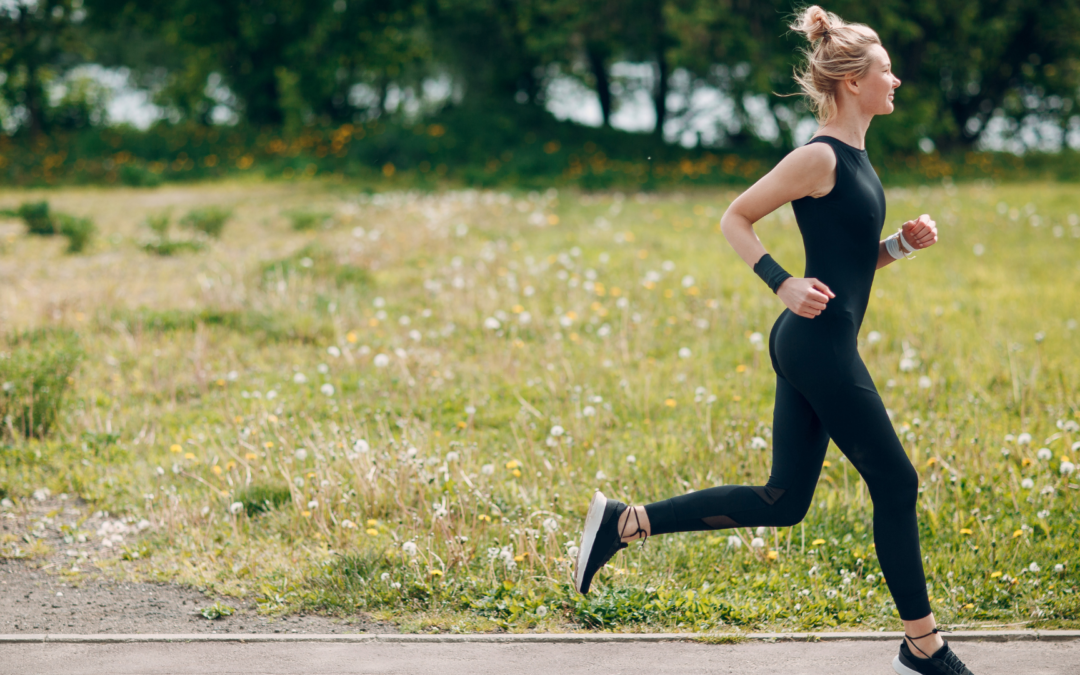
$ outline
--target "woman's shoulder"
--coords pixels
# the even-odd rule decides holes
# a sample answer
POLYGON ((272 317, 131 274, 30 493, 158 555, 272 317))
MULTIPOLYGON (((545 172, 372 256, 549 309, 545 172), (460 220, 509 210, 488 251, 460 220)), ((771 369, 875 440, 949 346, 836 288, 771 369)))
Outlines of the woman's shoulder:
POLYGON ((810 142, 793 150, 785 156, 781 163, 787 170, 802 173, 816 174, 820 172, 830 173, 835 169, 837 161, 836 155, 830 144, 823 142, 810 142))

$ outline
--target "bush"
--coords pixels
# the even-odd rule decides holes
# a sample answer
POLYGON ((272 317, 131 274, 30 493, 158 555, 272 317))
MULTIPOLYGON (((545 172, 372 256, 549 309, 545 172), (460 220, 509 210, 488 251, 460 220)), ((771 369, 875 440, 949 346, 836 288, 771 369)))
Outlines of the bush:
POLYGON ((285 213, 286 217, 291 221, 292 229, 299 231, 303 231, 312 230, 324 225, 330 220, 331 214, 323 212, 300 210, 290 211, 285 213))
POLYGON ((72 331, 64 329, 44 329, 24 333, 8 338, 7 347, 0 351, 0 419, 3 423, 1 434, 11 435, 15 431, 27 437, 45 438, 53 429, 65 394, 71 382, 70 378, 82 357, 77 335, 72 331))
POLYGON ((200 232, 212 238, 220 238, 226 223, 233 213, 229 210, 218 207, 207 207, 205 208, 192 210, 180 220, 181 226, 200 232))
POLYGON ((57 233, 54 221, 49 212, 49 203, 45 201, 22 204, 14 214, 23 219, 27 227, 28 235, 50 236, 57 233))
POLYGON ((154 235, 154 238, 142 244, 142 249, 160 256, 170 256, 178 253, 202 251, 206 245, 200 240, 176 240, 170 239, 168 234, 171 220, 171 212, 167 211, 159 214, 148 216, 145 223, 154 235))
POLYGON ((125 164, 119 168, 118 174, 119 179, 122 184, 135 187, 158 187, 162 182, 161 176, 150 171, 143 167, 131 164, 125 164))
POLYGON ((55 219, 59 233, 68 239, 67 253, 79 253, 83 251, 97 230, 90 218, 82 218, 64 214, 57 214, 55 219))
POLYGON ((238 494, 237 498, 244 506, 245 513, 250 517, 264 513, 289 503, 291 499, 291 493, 288 487, 281 485, 255 484, 245 488, 238 494))

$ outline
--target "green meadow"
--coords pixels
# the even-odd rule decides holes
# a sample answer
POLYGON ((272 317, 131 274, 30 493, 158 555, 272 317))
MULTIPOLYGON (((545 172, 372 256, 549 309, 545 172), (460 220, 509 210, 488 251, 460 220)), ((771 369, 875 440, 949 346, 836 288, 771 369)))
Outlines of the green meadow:
MULTIPOLYGON (((95 557, 57 572, 76 579, 91 567, 111 576, 176 582, 257 601, 263 612, 370 613, 410 631, 706 631, 900 628, 873 549, 871 499, 855 471, 832 446, 810 512, 798 527, 667 535, 618 553, 585 599, 572 590, 570 563, 592 491, 639 504, 720 484, 764 484, 770 471, 774 381, 765 342, 782 305, 726 244, 717 223, 735 192, 720 190, 648 193, 545 191, 368 192, 339 183, 224 182, 185 186, 0 191, 0 209, 46 200, 53 211, 91 220, 96 230, 77 254, 58 236, 33 236, 14 214, 0 219, 0 489, 8 512, 63 495, 120 521, 147 523, 120 541, 89 527, 69 533, 101 544, 95 557)), ((921 480, 919 522, 934 612, 948 626, 1080 627, 1080 476, 1073 471, 1080 453, 1080 202, 1073 187, 1059 184, 940 184, 888 190, 887 234, 923 212, 937 219, 939 244, 879 271, 859 346, 921 480)), ((756 225, 767 248, 791 272, 801 271, 801 239, 787 206, 756 225)), ((30 534, 0 540, 0 556, 32 561, 48 553, 30 534)))

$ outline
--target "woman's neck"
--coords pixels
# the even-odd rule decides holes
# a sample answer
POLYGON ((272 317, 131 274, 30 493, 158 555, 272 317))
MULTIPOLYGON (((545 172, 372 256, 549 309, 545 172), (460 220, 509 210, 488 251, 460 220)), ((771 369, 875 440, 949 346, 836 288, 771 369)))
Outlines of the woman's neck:
POLYGON ((850 114, 842 108, 832 120, 819 128, 815 135, 826 135, 834 137, 858 149, 865 149, 865 136, 872 117, 856 113, 850 114))

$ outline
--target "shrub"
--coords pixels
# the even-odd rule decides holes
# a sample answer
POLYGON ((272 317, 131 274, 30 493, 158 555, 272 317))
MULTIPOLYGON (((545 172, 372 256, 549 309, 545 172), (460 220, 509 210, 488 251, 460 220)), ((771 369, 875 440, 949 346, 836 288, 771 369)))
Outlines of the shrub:
POLYGON ((22 204, 14 214, 23 219, 27 227, 28 235, 50 236, 57 233, 56 225, 50 214, 49 203, 45 201, 22 204))
POLYGON ((130 164, 125 164, 120 167, 118 173, 119 179, 122 184, 135 187, 154 187, 158 186, 162 183, 162 179, 159 175, 152 172, 141 166, 130 164))
POLYGON ((291 494, 289 488, 283 485, 261 484, 255 484, 245 488, 239 492, 237 498, 244 506, 245 513, 250 517, 252 517, 289 503, 291 499, 291 494))
POLYGON ((19 433, 27 437, 45 438, 53 428, 65 394, 71 382, 70 378, 82 357, 77 335, 72 331, 64 329, 42 329, 19 334, 8 338, 7 347, 0 351, 0 418, 5 428, 0 434, 19 433))
POLYGON ((96 231, 94 224, 89 218, 82 218, 65 214, 56 214, 56 221, 59 233, 66 237, 68 241, 67 253, 79 253, 83 251, 96 231))
POLYGON ((207 207, 200 209, 195 209, 186 214, 180 221, 181 226, 200 232, 212 238, 220 238, 226 223, 231 217, 232 211, 218 207, 207 207))
POLYGON ((303 231, 312 230, 324 225, 330 220, 331 214, 324 212, 301 210, 295 210, 284 213, 290 221, 293 229, 297 231, 303 231))
POLYGON ((154 235, 154 238, 142 244, 142 249, 160 256, 170 256, 178 253, 202 251, 206 245, 200 240, 176 240, 170 239, 168 233, 170 228, 171 212, 167 211, 159 214, 148 216, 145 223, 154 235))

